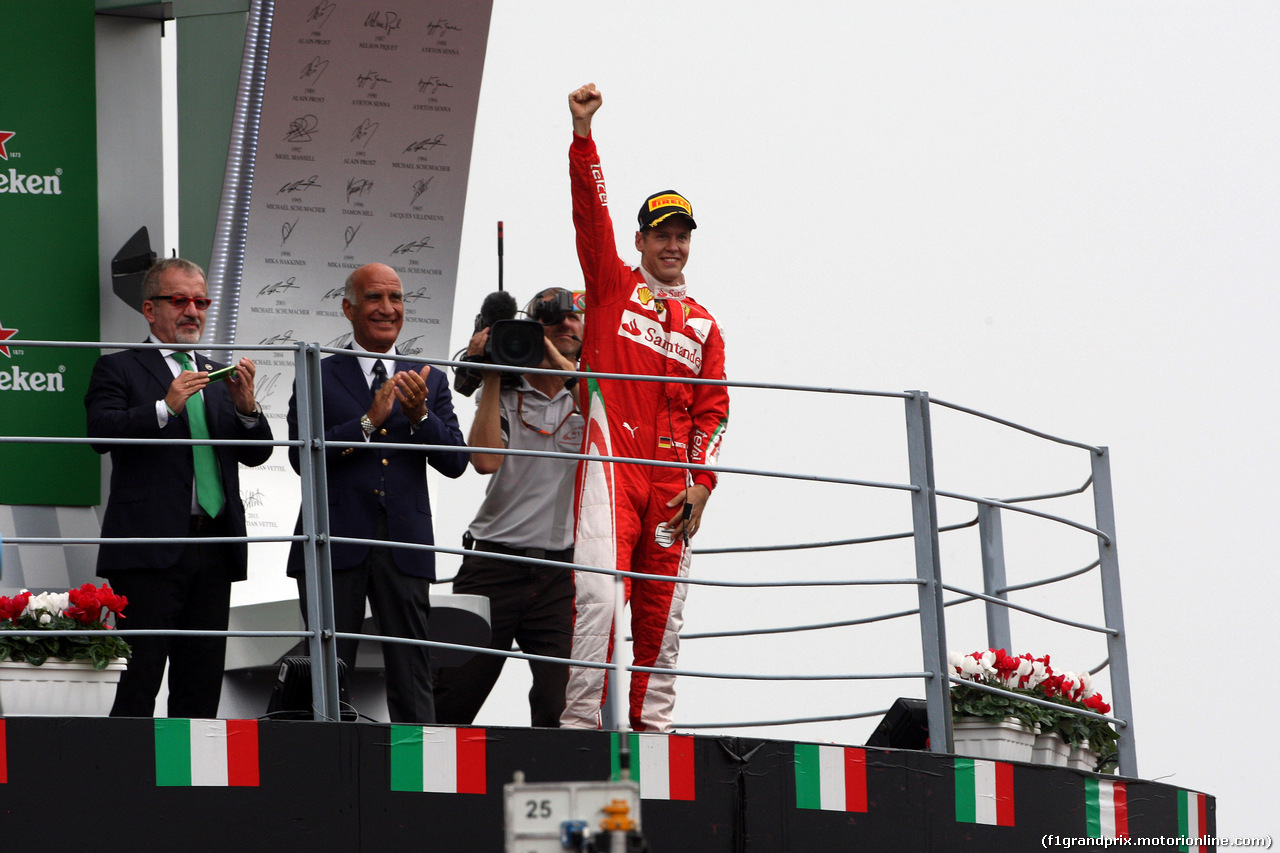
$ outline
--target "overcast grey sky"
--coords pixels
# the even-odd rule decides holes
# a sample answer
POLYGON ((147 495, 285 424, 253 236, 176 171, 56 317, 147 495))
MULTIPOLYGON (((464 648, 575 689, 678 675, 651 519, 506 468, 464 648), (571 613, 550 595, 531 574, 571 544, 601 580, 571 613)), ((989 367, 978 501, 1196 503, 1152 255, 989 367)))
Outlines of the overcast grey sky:
MULTIPOLYGON (((1280 130, 1280 7, 1273 3, 523 3, 495 2, 465 221, 452 346, 461 347, 479 302, 495 284, 494 221, 506 221, 506 282, 521 302, 543 285, 580 283, 569 216, 567 92, 590 80, 605 93, 595 128, 625 255, 635 208, 646 194, 673 186, 693 200, 699 222, 687 271, 692 293, 723 322, 731 378, 891 391, 914 388, 1059 435, 1111 448, 1141 775, 1217 795, 1219 834, 1276 834, 1274 713, 1280 690, 1268 671, 1277 647, 1275 570, 1277 366, 1280 189, 1274 140, 1280 130)), ((901 482, 907 478, 900 400, 736 391, 723 464, 901 482)), ((901 493, 726 476, 710 504, 699 547, 810 541, 908 530, 911 512, 901 493)), ((940 489, 1001 497, 1078 487, 1089 474, 1087 452, 1054 448, 950 412, 935 414, 940 489)), ((681 666, 739 672, 903 671, 920 667, 914 621, 889 626, 747 640, 686 641, 681 666)), ((913 683, 785 685, 682 679, 677 724, 873 710, 922 689, 913 683)), ((822 621, 914 606, 908 590, 743 592, 694 588, 685 611, 690 632, 822 621)), ((906 547, 880 545, 835 551, 695 559, 694 575, 728 579, 906 576, 914 571, 906 547)), ((1089 537, 1021 519, 1005 521, 1014 583, 1081 567, 1097 556, 1089 537)), ((1039 620, 1014 618, 1014 652, 1046 653, 1068 670, 1095 667, 1106 651, 1039 620)), ((441 542, 462 531, 480 498, 482 477, 436 485, 441 542)), ((1099 621, 1095 574, 1058 591, 1015 599, 1086 621, 1099 621)), ((479 723, 525 725, 527 667, 512 665, 479 723)), ((976 533, 943 536, 943 577, 960 586, 980 585, 976 533)), ((765 736, 862 743, 874 721, 749 730, 765 736)), ((968 652, 985 645, 980 608, 948 611, 951 648, 968 652)), ((1086 521, 1091 511, 1088 495, 1049 508, 1086 521)), ((972 506, 942 501, 944 522, 972 519, 972 506)))

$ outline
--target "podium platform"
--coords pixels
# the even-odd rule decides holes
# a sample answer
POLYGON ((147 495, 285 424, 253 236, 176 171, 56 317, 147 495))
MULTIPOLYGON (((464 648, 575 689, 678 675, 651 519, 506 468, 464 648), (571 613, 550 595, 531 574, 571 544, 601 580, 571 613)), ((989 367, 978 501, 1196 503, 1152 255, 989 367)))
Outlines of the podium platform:
MULTIPOLYGON (((608 732, 505 728, 404 727, 382 723, 15 717, 0 720, 0 850, 70 849, 84 845, 100 851, 269 852, 502 851, 504 836, 504 786, 521 770, 527 783, 607 780, 616 772, 618 736, 608 732)), ((1214 798, 1168 785, 1015 762, 984 762, 925 752, 739 737, 630 734, 640 788, 643 831, 652 853, 770 851, 1007 851, 1041 849, 1045 837, 1075 839, 1123 831, 1131 838, 1175 838, 1190 825, 1200 837, 1215 833, 1214 798)))

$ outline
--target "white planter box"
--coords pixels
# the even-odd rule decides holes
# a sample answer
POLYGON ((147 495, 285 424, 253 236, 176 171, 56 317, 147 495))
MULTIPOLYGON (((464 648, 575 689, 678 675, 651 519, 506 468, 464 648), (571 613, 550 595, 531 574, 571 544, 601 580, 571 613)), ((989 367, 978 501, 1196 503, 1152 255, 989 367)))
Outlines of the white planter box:
POLYGON ((1033 747, 1032 762, 1038 764, 1064 767, 1068 766, 1071 750, 1071 746, 1055 733, 1038 733, 1033 747))
POLYGON ((953 740, 956 754, 993 760, 1030 762, 1036 737, 1034 730, 1012 717, 999 721, 992 721, 975 717, 966 717, 953 722, 953 740))
POLYGON ((117 683, 126 666, 124 659, 118 659, 101 671, 94 670, 91 662, 50 660, 38 667, 24 662, 0 661, 0 716, 108 716, 114 700, 117 683))

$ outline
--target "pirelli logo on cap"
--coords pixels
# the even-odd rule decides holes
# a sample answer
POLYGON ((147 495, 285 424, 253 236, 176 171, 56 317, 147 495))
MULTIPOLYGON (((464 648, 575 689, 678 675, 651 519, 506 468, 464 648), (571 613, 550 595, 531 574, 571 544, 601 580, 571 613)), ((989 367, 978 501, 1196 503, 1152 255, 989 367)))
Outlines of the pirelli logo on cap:
POLYGON ((653 211, 661 208, 674 206, 683 209, 687 214, 691 216, 691 205, 685 198, 677 194, 665 194, 649 199, 648 204, 648 210, 653 211))

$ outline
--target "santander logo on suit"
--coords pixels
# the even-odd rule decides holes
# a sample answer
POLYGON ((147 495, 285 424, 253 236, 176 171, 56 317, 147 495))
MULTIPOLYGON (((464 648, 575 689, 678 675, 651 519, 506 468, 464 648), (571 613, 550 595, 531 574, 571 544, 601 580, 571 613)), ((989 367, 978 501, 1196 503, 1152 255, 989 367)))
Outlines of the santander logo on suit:
MULTIPOLYGON (((675 331, 668 333, 659 322, 652 318, 628 310, 623 312, 619 332, 650 349, 682 363, 695 373, 700 373, 703 357, 701 340, 675 331)), ((696 334, 698 330, 695 324, 700 321, 692 320, 687 328, 696 334)), ((707 328, 703 328, 700 335, 705 338, 707 328)), ((703 321, 705 326, 709 327, 709 321, 703 321)))

